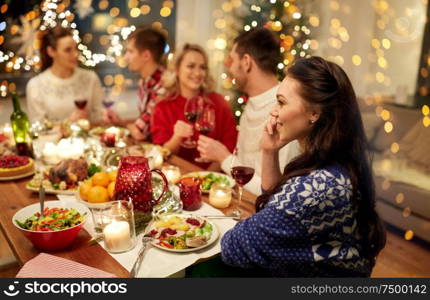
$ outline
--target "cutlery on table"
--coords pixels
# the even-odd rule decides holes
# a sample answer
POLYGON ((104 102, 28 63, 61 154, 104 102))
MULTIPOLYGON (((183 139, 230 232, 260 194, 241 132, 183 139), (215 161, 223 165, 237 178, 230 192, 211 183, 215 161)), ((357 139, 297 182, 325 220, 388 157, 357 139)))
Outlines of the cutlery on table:
POLYGON ((150 243, 155 239, 144 235, 142 238, 142 246, 140 250, 139 251, 138 256, 135 262, 134 263, 132 268, 130 272, 131 277, 133 278, 137 277, 138 272, 140 268, 143 258, 148 249, 150 248, 152 244, 150 243))
POLYGON ((40 204, 41 216, 44 216, 44 208, 45 194, 45 190, 43 186, 41 185, 39 189, 39 198, 40 204))

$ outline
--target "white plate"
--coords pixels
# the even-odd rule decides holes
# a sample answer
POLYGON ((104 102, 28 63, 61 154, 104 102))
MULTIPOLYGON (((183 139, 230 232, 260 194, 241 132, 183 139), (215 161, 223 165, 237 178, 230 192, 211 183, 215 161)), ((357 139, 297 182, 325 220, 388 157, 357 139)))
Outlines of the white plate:
POLYGON ((120 138, 128 136, 130 133, 128 129, 123 127, 111 126, 99 126, 95 127, 90 130, 89 131, 89 135, 96 138, 99 138, 102 133, 106 131, 107 128, 113 127, 117 129, 119 133, 119 136, 120 138))
MULTIPOLYGON (((157 246, 157 241, 156 239, 153 243, 152 241, 152 245, 160 249, 171 252, 176 252, 181 253, 197 251, 207 247, 211 245, 218 239, 219 235, 219 231, 216 225, 212 222, 207 219, 200 216, 188 214, 171 214, 161 217, 163 218, 165 217, 178 216, 182 218, 195 218, 200 220, 204 220, 208 223, 212 225, 212 233, 210 238, 205 245, 198 247, 194 248, 182 249, 171 249, 158 245, 157 246)), ((152 226, 147 232, 149 232, 156 227, 152 226)))
POLYGON ((27 177, 32 175, 36 172, 33 170, 31 171, 26 173, 13 176, 5 177, 0 177, 0 181, 5 181, 19 179, 27 177))
MULTIPOLYGON (((235 182, 233 178, 225 174, 217 172, 204 171, 201 171, 197 172, 193 172, 182 175, 181 178, 188 177, 197 177, 202 178, 211 173, 212 173, 217 176, 221 176, 226 178, 227 179, 229 183, 229 187, 232 188, 235 186, 235 182)), ((202 188, 202 192, 207 193, 209 193, 209 190, 203 190, 202 188)))
MULTIPOLYGON (((61 190, 57 189, 46 189, 45 187, 45 193, 48 194, 56 194, 67 195, 71 195, 75 194, 76 190, 76 189, 61 190)), ((26 187, 27 190, 32 190, 30 191, 38 192, 40 188, 32 187, 27 184, 26 187)))

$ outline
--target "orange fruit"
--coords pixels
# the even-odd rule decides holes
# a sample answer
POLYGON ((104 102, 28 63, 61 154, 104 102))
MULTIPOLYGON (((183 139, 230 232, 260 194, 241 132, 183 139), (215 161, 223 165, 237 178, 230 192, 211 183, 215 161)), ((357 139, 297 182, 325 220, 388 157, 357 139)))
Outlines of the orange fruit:
POLYGON ((107 187, 109 183, 109 177, 108 173, 104 172, 98 172, 94 174, 92 178, 92 184, 96 186, 98 186, 107 187))
POLYGON ((114 199, 113 198, 115 191, 115 181, 113 181, 108 185, 107 192, 108 190, 108 194, 110 198, 110 199, 114 199))
POLYGON ((114 170, 108 173, 109 179, 111 182, 114 181, 116 181, 117 174, 117 170, 114 170))
POLYGON ((88 195, 88 202, 93 203, 100 203, 109 201, 109 197, 107 189, 101 186, 94 186, 89 190, 88 195))
POLYGON ((92 187, 91 181, 84 181, 80 186, 79 190, 80 196, 83 200, 88 201, 88 194, 90 190, 92 187))

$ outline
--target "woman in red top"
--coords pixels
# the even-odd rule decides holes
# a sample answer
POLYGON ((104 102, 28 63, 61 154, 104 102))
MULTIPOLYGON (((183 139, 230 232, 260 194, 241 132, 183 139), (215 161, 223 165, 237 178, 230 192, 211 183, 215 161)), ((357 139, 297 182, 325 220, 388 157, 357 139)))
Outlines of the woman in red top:
POLYGON ((157 104, 154 111, 151 128, 153 143, 163 145, 177 155, 203 168, 210 170, 216 170, 220 169, 219 163, 199 163, 195 162, 195 158, 199 157, 199 153, 196 148, 184 148, 182 145, 184 139, 188 138, 197 139, 198 132, 193 127, 185 118, 184 110, 187 99, 198 97, 203 99, 205 107, 212 107, 215 112, 215 128, 205 135, 220 141, 232 152, 236 144, 237 136, 236 124, 234 120, 230 106, 222 95, 212 92, 213 80, 209 74, 208 69, 208 59, 204 49, 197 45, 186 44, 183 49, 177 56, 173 65, 173 70, 165 72, 162 79, 163 84, 167 91, 169 96, 165 99, 157 104))

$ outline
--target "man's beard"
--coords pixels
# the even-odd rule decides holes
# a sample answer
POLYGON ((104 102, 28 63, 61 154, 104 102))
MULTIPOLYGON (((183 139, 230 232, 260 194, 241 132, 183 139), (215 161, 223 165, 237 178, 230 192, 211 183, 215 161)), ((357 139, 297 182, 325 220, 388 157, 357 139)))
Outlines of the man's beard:
POLYGON ((235 88, 243 92, 246 87, 247 83, 246 77, 234 77, 235 79, 235 88))

